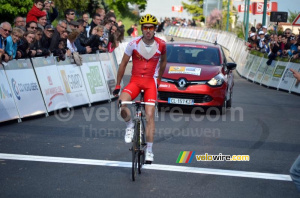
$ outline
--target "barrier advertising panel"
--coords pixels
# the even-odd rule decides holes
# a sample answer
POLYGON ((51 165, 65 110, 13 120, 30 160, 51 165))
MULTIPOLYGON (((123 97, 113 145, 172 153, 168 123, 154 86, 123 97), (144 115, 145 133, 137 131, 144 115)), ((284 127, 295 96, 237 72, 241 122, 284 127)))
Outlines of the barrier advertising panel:
POLYGON ((277 67, 278 61, 272 61, 271 65, 267 66, 265 73, 263 75, 262 79, 260 83, 262 85, 268 86, 268 88, 271 81, 272 77, 272 76, 274 72, 276 65, 277 67))
POLYGON ((116 85, 116 77, 114 73, 113 66, 110 59, 108 54, 106 53, 100 53, 99 55, 104 76, 107 83, 109 92, 112 98, 113 97, 114 97, 112 93, 116 85))
POLYGON ((249 72, 250 69, 254 59, 256 56, 255 56, 251 54, 249 54, 248 59, 244 68, 241 74, 241 75, 245 77, 249 72))
POLYGON ((13 94, 10 88, 3 66, 0 63, 0 122, 16 119, 20 118, 13 98, 13 94))
POLYGON ((83 78, 85 82, 87 88, 87 92, 89 96, 91 102, 95 102, 100 101, 109 100, 110 98, 107 87, 106 83, 101 67, 99 59, 99 57, 94 55, 82 55, 83 60, 83 64, 80 68, 82 72, 83 78))
POLYGON ((66 93, 66 97, 68 102, 68 106, 70 107, 77 106, 90 103, 83 78, 80 69, 78 65, 72 64, 69 58, 65 58, 67 59, 63 61, 56 62, 59 73, 59 75, 63 84, 63 87, 66 93))
POLYGON ((256 56, 250 69, 250 71, 247 77, 248 79, 253 81, 256 74, 259 68, 260 64, 262 60, 262 57, 256 56))
POLYGON ((276 66, 271 79, 269 86, 272 87, 277 88, 280 82, 280 80, 283 76, 288 64, 288 62, 286 62, 278 61, 278 62, 277 66, 276 66))
POLYGON ((32 60, 35 70, 41 89, 43 95, 47 110, 49 112, 68 107, 68 103, 66 99, 66 94, 63 88, 63 85, 61 79, 60 79, 58 70, 53 57, 49 57, 45 58, 43 57, 39 57, 37 58, 33 58, 32 60))
POLYGON ((293 68, 295 70, 299 69, 297 68, 297 64, 295 63, 293 63, 289 62, 282 78, 278 87, 278 89, 288 90, 288 92, 291 88, 295 80, 295 79, 292 72, 288 69, 293 68))
POLYGON ((262 60, 259 68, 254 78, 254 82, 261 83, 262 78, 267 69, 268 65, 265 63, 269 60, 265 58, 262 58, 262 60))
POLYGON ((19 112, 20 118, 46 113, 46 110, 44 102, 37 80, 30 61, 29 59, 17 60, 11 60, 5 68, 6 73, 8 78, 8 82, 9 82, 12 89, 14 99, 19 112))
MULTIPOLYGON (((291 92, 298 93, 300 93, 300 81, 298 81, 295 79, 293 84, 291 88, 291 92)), ((300 65, 298 64, 297 63, 294 67, 293 66, 294 70, 300 72, 300 65)))

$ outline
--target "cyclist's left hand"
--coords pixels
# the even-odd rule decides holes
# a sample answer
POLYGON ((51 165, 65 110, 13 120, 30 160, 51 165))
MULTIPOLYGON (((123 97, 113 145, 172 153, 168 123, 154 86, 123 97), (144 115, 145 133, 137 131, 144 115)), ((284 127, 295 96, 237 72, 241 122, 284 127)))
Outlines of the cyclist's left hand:
POLYGON ((118 96, 120 91, 121 87, 120 85, 116 85, 115 90, 114 88, 113 94, 114 96, 118 96))

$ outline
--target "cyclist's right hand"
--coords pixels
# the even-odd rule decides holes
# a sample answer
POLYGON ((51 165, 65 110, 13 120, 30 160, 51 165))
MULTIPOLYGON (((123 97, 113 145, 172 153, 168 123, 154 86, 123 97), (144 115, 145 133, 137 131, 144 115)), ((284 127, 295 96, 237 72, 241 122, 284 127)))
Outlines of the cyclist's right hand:
POLYGON ((120 91, 121 87, 120 85, 116 85, 115 90, 114 88, 113 94, 114 96, 118 96, 120 91))

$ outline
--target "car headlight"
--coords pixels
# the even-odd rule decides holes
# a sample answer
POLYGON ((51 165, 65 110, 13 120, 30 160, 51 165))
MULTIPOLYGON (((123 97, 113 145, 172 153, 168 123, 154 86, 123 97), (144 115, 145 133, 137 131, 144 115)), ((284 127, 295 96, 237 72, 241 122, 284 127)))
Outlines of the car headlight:
POLYGON ((220 74, 217 75, 207 82, 209 85, 214 87, 221 86, 224 82, 224 75, 220 73, 220 74))

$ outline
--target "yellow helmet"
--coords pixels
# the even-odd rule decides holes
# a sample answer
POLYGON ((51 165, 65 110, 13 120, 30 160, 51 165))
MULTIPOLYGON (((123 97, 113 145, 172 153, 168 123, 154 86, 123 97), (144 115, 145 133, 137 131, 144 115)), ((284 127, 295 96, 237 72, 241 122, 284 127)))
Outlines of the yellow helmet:
POLYGON ((152 24, 157 25, 158 23, 158 22, 155 16, 154 16, 150 14, 146 14, 145 16, 142 16, 139 22, 140 25, 145 24, 152 24))

